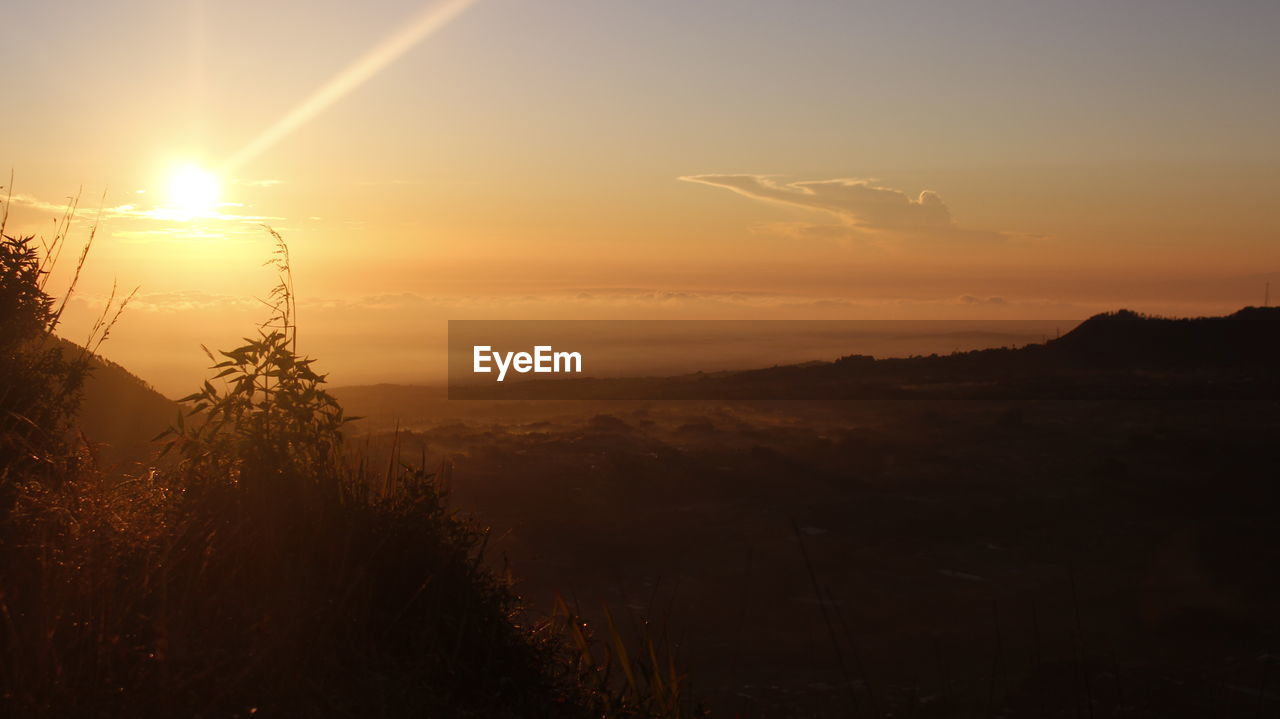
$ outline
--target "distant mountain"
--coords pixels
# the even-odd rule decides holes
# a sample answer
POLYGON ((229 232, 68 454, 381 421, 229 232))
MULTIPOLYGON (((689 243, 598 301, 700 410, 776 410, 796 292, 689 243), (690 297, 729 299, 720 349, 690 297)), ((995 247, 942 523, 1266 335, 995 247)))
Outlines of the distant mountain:
MULTIPOLYGON (((180 405, 163 396, 144 381, 116 363, 101 357, 91 359, 92 371, 84 386, 83 398, 77 419, 79 431, 96 447, 100 459, 111 462, 144 459, 150 451, 150 440, 174 421, 180 405)), ((71 341, 61 340, 64 353, 80 353, 83 349, 71 341)))
POLYGON ((1275 364, 1280 346, 1280 307, 1247 307, 1225 317, 1177 318, 1150 317, 1126 310, 1093 316, 1063 337, 1048 342, 1049 351, 1071 363, 1113 366, 1170 367, 1234 367, 1275 364))
POLYGON ((1126 310, 1091 317, 1065 336, 1043 343, 936 355, 878 359, 865 355, 850 355, 836 360, 745 371, 706 373, 679 376, 606 379, 577 378, 451 387, 453 399, 969 399, 1280 399, 1280 308, 1248 307, 1224 317, 1177 319, 1145 316, 1126 310))

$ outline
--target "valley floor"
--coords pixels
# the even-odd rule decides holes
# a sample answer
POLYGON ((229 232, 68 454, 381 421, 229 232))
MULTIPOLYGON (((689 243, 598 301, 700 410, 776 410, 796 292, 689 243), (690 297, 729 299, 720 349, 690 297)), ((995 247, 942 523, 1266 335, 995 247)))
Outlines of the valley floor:
POLYGON ((487 554, 499 568, 510 566, 530 607, 546 612, 557 592, 597 619, 607 603, 630 636, 651 636, 677 648, 696 693, 720 716, 1098 716, 1253 715, 1280 709, 1280 680, 1274 665, 1280 624, 1274 609, 1280 577, 1280 544, 1271 530, 1280 509, 1280 488, 1273 482, 1280 411, 1274 402, 447 402, 428 389, 371 387, 337 391, 350 413, 369 417, 353 432, 384 453, 396 419, 405 458, 427 456, 452 462, 453 504, 493 526, 487 554))

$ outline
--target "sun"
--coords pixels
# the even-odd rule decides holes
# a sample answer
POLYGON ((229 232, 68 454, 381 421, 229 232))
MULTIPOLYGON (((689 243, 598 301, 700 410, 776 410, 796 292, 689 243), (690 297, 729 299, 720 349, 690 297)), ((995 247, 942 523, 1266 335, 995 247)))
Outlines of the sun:
POLYGON ((220 193, 220 183, 216 175, 194 164, 186 164, 178 167, 169 175, 168 186, 168 200, 171 208, 187 216, 205 216, 211 214, 218 204, 220 193))

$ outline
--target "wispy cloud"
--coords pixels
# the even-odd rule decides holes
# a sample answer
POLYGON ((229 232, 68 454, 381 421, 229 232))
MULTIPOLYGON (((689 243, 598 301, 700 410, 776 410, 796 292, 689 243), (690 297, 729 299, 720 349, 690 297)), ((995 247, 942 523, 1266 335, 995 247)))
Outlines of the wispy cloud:
POLYGON ((251 187, 260 187, 262 188, 271 187, 283 184, 283 180, 273 179, 236 179, 232 182, 251 187))
MULTIPOLYGON (((254 214, 251 207, 240 203, 222 203, 214 210, 195 216, 181 210, 166 207, 132 203, 103 207, 86 207, 82 197, 71 219, 73 226, 83 227, 97 223, 108 223, 102 228, 112 236, 123 240, 144 241, 199 238, 222 239, 260 237, 262 224, 278 225, 288 219, 280 216, 254 214)), ((60 202, 50 201, 28 194, 14 194, 11 199, 14 208, 26 210, 29 222, 46 213, 60 216, 70 210, 74 199, 68 198, 60 202)))
POLYGON ((172 313, 205 310, 224 310, 234 308, 256 308, 262 305, 251 297, 244 297, 212 293, 196 290, 186 290, 154 293, 138 293, 130 304, 130 309, 135 311, 172 313))
POLYGON ((846 178, 785 182, 768 175, 738 174, 702 174, 679 177, 680 180, 725 189, 754 200, 823 213, 840 220, 838 225, 802 223, 772 223, 768 226, 781 234, 797 238, 825 239, 839 236, 860 235, 937 239, 962 237, 967 239, 990 240, 1002 238, 1003 233, 964 229, 956 225, 947 206, 935 192, 926 190, 914 196, 897 189, 880 186, 870 179, 846 178))
POLYGON ((15 193, 9 199, 12 204, 18 206, 22 206, 41 211, 46 212, 62 213, 69 210, 75 198, 68 197, 61 202, 50 202, 25 193, 15 193))
POLYGON ((957 296, 954 300, 955 304, 968 305, 1006 305, 1010 302, 1001 296, 978 296, 967 294, 957 296))

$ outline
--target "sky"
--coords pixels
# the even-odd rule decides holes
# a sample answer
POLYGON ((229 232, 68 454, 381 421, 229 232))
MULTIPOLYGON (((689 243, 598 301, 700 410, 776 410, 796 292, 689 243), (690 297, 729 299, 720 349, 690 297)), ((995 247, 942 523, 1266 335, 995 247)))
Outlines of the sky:
POLYGON ((1265 281, 1279 278, 1280 102, 1280 4, 1258 1, 999 2, 982 0, 922 2, 507 0, 258 2, 205 0, 36 3, 8 2, 0 36, 8 60, 0 128, 0 162, 13 170, 10 232, 46 234, 68 196, 81 195, 73 240, 82 240, 95 218, 100 229, 63 333, 77 340, 114 282, 141 289, 103 352, 173 395, 204 376, 200 343, 223 347, 251 331, 271 282, 266 223, 290 241, 300 301, 302 349, 328 364, 334 382, 426 381, 447 319, 698 318, 1078 318, 1117 306, 1163 313, 1215 313, 1262 302, 1265 281))

